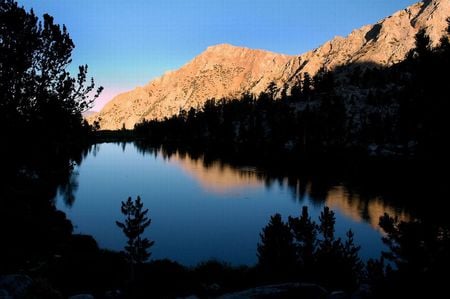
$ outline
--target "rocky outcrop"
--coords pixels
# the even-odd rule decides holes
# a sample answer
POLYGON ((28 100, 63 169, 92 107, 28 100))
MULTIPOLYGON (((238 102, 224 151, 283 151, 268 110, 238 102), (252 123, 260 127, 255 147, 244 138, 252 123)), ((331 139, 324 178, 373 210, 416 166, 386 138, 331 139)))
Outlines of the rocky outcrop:
POLYGON ((292 57, 261 50, 255 50, 223 44, 207 48, 207 50, 177 71, 167 73, 143 87, 139 87, 129 92, 117 96, 104 107, 100 113, 87 119, 91 121, 100 119, 100 125, 102 129, 119 129, 124 125, 128 128, 132 128, 136 122, 146 119, 159 119, 176 114, 182 109, 188 110, 192 107, 201 107, 206 100, 212 98, 237 97, 246 91, 257 94, 265 90, 269 82, 279 80, 278 76, 282 73, 282 69, 292 57))
POLYGON ((446 20, 450 15, 450 0, 429 0, 415 4, 384 19, 373 25, 368 25, 353 31, 346 37, 337 37, 314 50, 306 53, 289 61, 281 80, 289 82, 289 86, 293 84, 299 74, 307 72, 313 75, 321 68, 332 70, 338 66, 353 64, 365 64, 387 66, 402 61, 415 44, 415 36, 422 28, 429 35, 434 45, 438 44, 448 25, 446 20))
POLYGON ((180 110, 201 107, 208 98, 237 97, 246 92, 256 94, 266 90, 272 81, 280 88, 289 88, 296 84, 303 73, 307 72, 313 75, 321 68, 331 70, 339 66, 354 63, 362 64, 391 65, 404 59, 407 53, 413 48, 416 34, 420 29, 425 29, 434 44, 438 43, 447 26, 446 20, 450 15, 450 0, 425 0, 396 13, 373 25, 368 25, 354 31, 346 37, 337 37, 314 50, 299 56, 290 56, 228 45, 220 45, 211 47, 177 71, 167 73, 143 87, 139 87, 129 92, 119 95, 112 100, 97 114, 88 118, 89 122, 98 121, 102 129, 118 129, 122 127, 132 128, 134 124, 145 119, 161 119, 178 113, 180 110))

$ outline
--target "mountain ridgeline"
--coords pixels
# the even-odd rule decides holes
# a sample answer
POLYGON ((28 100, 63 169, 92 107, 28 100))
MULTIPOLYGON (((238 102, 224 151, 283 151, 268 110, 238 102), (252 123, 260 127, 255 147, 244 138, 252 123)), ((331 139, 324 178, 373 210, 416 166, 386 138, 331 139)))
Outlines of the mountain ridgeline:
MULTIPOLYGON (((209 99, 239 98, 244 94, 259 96, 261 92, 275 91, 274 97, 281 98, 283 94, 292 95, 297 86, 301 85, 306 73, 313 77, 321 70, 335 71, 339 69, 341 73, 353 71, 354 65, 359 65, 363 72, 367 68, 392 66, 404 60, 415 44, 415 36, 422 29, 430 39, 430 44, 434 47, 438 45, 447 27, 446 19, 450 16, 450 0, 427 0, 413 5, 386 18, 373 25, 368 25, 354 31, 346 37, 337 37, 314 50, 298 56, 283 55, 261 50, 255 50, 224 44, 211 47, 178 70, 168 73, 144 86, 119 95, 113 99, 98 114, 87 117, 90 123, 98 122, 100 129, 110 129, 131 128, 144 120, 160 120, 179 114, 181 110, 199 109, 209 99)), ((341 95, 359 102, 362 95, 359 90, 352 88, 340 91, 341 95)))
POLYGON ((272 161, 277 157, 310 157, 315 155, 339 156, 351 153, 361 156, 419 158, 442 158, 446 156, 447 123, 449 107, 446 79, 439 70, 450 69, 450 18, 448 28, 438 45, 434 46, 424 29, 415 35, 416 45, 402 62, 386 67, 363 63, 355 63, 330 71, 321 70, 311 78, 306 72, 301 83, 293 88, 290 95, 271 84, 268 90, 257 97, 247 94, 237 99, 207 100, 201 109, 182 110, 180 114, 163 120, 144 121, 135 126, 135 133, 153 142, 193 147, 251 157, 265 157, 272 161))

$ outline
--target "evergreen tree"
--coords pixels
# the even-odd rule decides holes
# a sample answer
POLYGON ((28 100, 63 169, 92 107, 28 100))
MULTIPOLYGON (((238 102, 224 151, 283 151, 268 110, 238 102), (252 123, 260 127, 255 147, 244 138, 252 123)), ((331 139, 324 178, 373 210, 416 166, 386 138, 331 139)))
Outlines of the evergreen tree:
POLYGON ((448 281, 447 276, 442 274, 449 270, 450 262, 450 229, 446 226, 439 225, 416 220, 408 222, 401 221, 386 214, 380 218, 379 224, 386 234, 383 238, 383 242, 388 246, 389 251, 383 253, 383 257, 395 265, 395 269, 390 269, 386 266, 386 279, 392 289, 388 290, 394 295, 400 295, 408 297, 413 297, 417 295, 425 295, 429 297, 439 297, 446 289, 448 281))
POLYGON ((334 235, 335 227, 334 229, 335 221, 334 212, 325 206, 319 217, 320 224, 319 225, 319 231, 322 235, 322 239, 318 243, 315 256, 315 264, 313 277, 325 285, 333 287, 336 286, 341 286, 342 256, 343 247, 340 239, 335 240, 334 235))
POLYGON ((311 219, 309 215, 307 206, 303 206, 301 215, 299 218, 295 218, 289 217, 288 222, 294 237, 296 249, 297 257, 301 267, 304 272, 308 272, 312 269, 314 261, 314 257, 317 241, 317 224, 313 221, 311 219))
POLYGON ((139 195, 135 201, 133 201, 130 196, 126 202, 122 202, 121 211, 125 216, 125 221, 123 222, 116 221, 117 226, 122 229, 123 232, 128 239, 125 249, 132 264, 140 264, 146 261, 151 255, 149 248, 154 245, 154 241, 150 241, 146 238, 142 238, 142 235, 145 229, 150 225, 151 221, 152 220, 147 217, 148 209, 143 210, 143 204, 139 195))
POLYGON ((343 253, 342 262, 343 264, 342 271, 344 274, 343 276, 346 278, 348 287, 355 287, 360 281, 361 275, 364 268, 364 264, 359 256, 359 252, 361 247, 356 245, 354 242, 354 233, 350 229, 346 234, 347 238, 343 246, 343 253))
POLYGON ((269 224, 265 227, 260 235, 261 241, 257 246, 257 253, 259 264, 263 269, 272 275, 279 277, 290 273, 295 263, 295 248, 293 242, 293 238, 288 225, 283 222, 280 214, 276 214, 271 217, 269 224))
POLYGON ((319 226, 319 230, 323 237, 323 242, 330 244, 333 240, 334 242, 335 222, 336 222, 335 213, 325 206, 319 217, 320 224, 319 226))
POLYGON ((278 88, 275 82, 273 81, 271 81, 268 86, 267 89, 268 94, 273 98, 274 98, 276 93, 278 89, 278 88))
POLYGON ((28 12, 12 0, 2 0, 0 4, 0 92, 2 99, 0 106, 0 113, 3 117, 0 121, 0 127, 12 132, 12 136, 20 134, 29 138, 33 137, 59 139, 67 138, 80 131, 84 124, 80 113, 90 108, 93 102, 98 96, 102 89, 98 89, 93 98, 88 95, 94 90, 94 83, 93 78, 87 83, 87 66, 80 66, 78 76, 72 77, 66 69, 71 62, 71 56, 74 44, 67 31, 66 27, 54 23, 53 17, 45 14, 41 22, 32 11, 28 12))
POLYGON ((307 72, 305 72, 303 76, 302 87, 302 93, 307 99, 310 95, 312 90, 312 82, 313 84, 310 74, 307 72))
POLYGON ((408 54, 408 58, 419 59, 426 59, 429 55, 431 51, 431 42, 430 38, 427 34, 425 29, 422 29, 416 34, 415 39, 415 48, 412 49, 408 54))
POLYGON ((325 92, 331 92, 334 90, 335 84, 332 72, 328 71, 324 68, 323 67, 318 70, 318 71, 316 75, 314 76, 313 81, 314 90, 316 90, 322 93, 325 92))
POLYGON ((350 229, 347 233, 345 243, 339 238, 335 239, 334 234, 335 219, 334 212, 325 206, 321 213, 319 226, 310 218, 307 207, 303 207, 302 212, 299 218, 289 217, 288 224, 283 223, 279 214, 272 216, 270 222, 263 230, 261 236, 261 242, 258 246, 259 265, 266 271, 272 274, 272 277, 283 278, 301 277, 303 279, 316 281, 328 287, 339 288, 352 291, 361 281, 364 265, 359 256, 360 247, 354 244, 354 234, 350 229), (318 232, 323 236, 318 241, 318 232))
POLYGON ((296 76, 294 80, 294 84, 291 89, 291 95, 292 101, 296 102, 300 101, 301 96, 302 92, 302 81, 301 74, 300 74, 296 76))
POLYGON ((450 49, 450 42, 449 38, 450 34, 450 16, 447 20, 448 25, 446 30, 446 34, 440 39, 440 47, 441 51, 449 51, 450 49))

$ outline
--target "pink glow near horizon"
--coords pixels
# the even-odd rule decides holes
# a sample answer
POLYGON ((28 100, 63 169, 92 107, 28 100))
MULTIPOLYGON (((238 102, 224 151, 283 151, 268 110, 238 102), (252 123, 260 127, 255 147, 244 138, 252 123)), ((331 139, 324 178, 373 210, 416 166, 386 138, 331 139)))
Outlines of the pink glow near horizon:
POLYGON ((121 93, 122 93, 131 89, 132 88, 126 87, 112 87, 104 86, 104 89, 101 94, 97 99, 94 104, 94 106, 89 110, 98 112, 99 111, 111 100, 116 96, 121 93))

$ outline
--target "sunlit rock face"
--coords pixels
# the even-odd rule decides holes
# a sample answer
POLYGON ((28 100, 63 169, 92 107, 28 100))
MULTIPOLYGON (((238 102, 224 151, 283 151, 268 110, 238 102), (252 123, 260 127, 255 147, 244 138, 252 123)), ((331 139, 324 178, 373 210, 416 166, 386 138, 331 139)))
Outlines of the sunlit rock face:
POLYGON ((419 30, 424 29, 431 39, 434 45, 438 44, 448 25, 446 20, 450 15, 450 0, 428 0, 413 5, 403 10, 397 12, 373 25, 364 26, 351 32, 347 37, 336 37, 318 48, 297 57, 288 62, 285 73, 280 77, 282 82, 287 80, 290 84, 295 83, 297 75, 307 72, 313 75, 321 68, 332 70, 336 67, 351 64, 368 64, 386 66, 402 61, 415 44, 415 37, 419 30))
POLYGON ((201 107, 207 99, 229 97, 238 97, 244 93, 258 94, 266 89, 272 81, 280 88, 289 88, 297 83, 302 74, 306 72, 313 76, 321 67, 331 71, 336 67, 352 63, 361 64, 391 65, 404 59, 406 55, 414 46, 415 36, 420 29, 424 29, 436 46, 447 27, 446 19, 450 16, 450 0, 427 0, 413 5, 386 18, 373 25, 368 25, 354 31, 346 37, 336 37, 319 48, 298 56, 289 56, 260 50, 256 50, 224 44, 211 47, 178 70, 168 73, 144 86, 116 96, 97 114, 88 118, 89 123, 98 120, 102 129, 118 129, 123 127, 130 128, 144 119, 160 119, 178 114, 180 110, 201 107))
POLYGON ((89 121, 100 120, 101 129, 117 129, 122 128, 123 124, 128 128, 133 128, 134 124, 145 119, 159 119, 179 113, 181 109, 189 110, 191 107, 196 108, 201 107, 207 99, 218 99, 228 97, 238 97, 246 92, 257 94, 265 90, 270 82, 278 80, 283 68, 292 57, 261 50, 256 50, 223 44, 210 47, 205 51, 177 71, 167 73, 143 87, 139 87, 129 92, 118 95, 111 101, 94 117, 89 118, 89 121))

